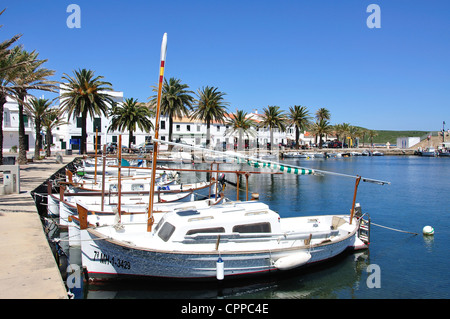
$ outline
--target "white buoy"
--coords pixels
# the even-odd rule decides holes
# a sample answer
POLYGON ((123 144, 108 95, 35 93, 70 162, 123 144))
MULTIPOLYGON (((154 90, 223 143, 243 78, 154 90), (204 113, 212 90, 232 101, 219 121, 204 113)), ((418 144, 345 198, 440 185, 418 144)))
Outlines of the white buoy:
POLYGON ((434 235, 434 228, 431 226, 425 226, 423 229, 423 235, 427 235, 430 236, 434 235))
POLYGON ((224 263, 220 256, 216 263, 216 278, 219 280, 223 280, 224 278, 224 263))

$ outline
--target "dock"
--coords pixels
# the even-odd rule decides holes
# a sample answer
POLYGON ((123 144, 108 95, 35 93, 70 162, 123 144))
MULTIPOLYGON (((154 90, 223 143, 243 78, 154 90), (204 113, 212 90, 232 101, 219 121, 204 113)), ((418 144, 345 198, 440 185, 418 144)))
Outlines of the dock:
POLYGON ((64 282, 48 242, 31 192, 43 184, 46 180, 73 160, 74 156, 64 156, 62 164, 57 162, 56 155, 45 159, 31 162, 26 165, 20 165, 20 194, 0 195, 0 266, 2 270, 0 274, 0 299, 68 299, 68 294, 64 282))

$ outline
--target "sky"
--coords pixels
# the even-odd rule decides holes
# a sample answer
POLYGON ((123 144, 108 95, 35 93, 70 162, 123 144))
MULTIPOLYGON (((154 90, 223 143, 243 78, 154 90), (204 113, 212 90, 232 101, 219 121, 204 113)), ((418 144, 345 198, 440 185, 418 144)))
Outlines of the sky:
MULTIPOLYGON (((60 81, 63 74, 73 75, 73 71, 84 68, 92 70, 113 85, 114 90, 123 92, 125 98, 136 98, 143 103, 154 94, 151 87, 157 85, 159 75, 160 53, 163 34, 167 31, 168 39, 165 78, 176 77, 194 92, 206 86, 213 86, 226 93, 225 100, 229 103, 228 110, 233 113, 238 109, 251 112, 275 105, 286 111, 293 105, 306 106, 312 115, 320 108, 327 108, 331 114, 330 124, 347 123, 375 130, 441 130, 446 120, 445 129, 450 128, 450 1, 446 0, 229 0, 162 0, 109 0, 1 0, 0 9, 7 8, 0 18, 0 42, 18 34, 23 34, 19 42, 26 50, 39 52, 39 58, 48 60, 43 66, 56 72, 52 79, 60 81), (67 19, 72 20, 74 11, 67 10, 70 4, 77 4, 80 9, 80 28, 68 28, 67 19), (379 6, 379 19, 373 20, 375 12, 366 10, 371 3, 379 6), (380 28, 369 28, 368 21, 380 21, 380 28)), ((36 95, 51 98, 56 95, 37 91, 36 95)))

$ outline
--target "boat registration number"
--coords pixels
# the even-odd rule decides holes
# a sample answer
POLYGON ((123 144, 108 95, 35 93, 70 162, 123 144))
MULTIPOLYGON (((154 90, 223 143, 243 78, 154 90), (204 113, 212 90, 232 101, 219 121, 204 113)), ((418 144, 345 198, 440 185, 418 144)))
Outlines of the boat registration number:
POLYGON ((98 261, 103 264, 107 264, 120 268, 127 269, 131 269, 131 264, 130 262, 123 259, 112 256, 109 255, 99 251, 94 251, 94 256, 93 261, 98 261))

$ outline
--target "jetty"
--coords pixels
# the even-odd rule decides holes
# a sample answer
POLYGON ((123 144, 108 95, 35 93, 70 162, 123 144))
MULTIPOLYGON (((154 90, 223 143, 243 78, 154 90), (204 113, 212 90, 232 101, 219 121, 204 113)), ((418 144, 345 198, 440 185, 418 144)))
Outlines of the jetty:
POLYGON ((68 299, 68 293, 57 264, 51 250, 34 200, 31 194, 57 172, 73 160, 74 156, 70 157, 64 156, 62 162, 55 155, 46 159, 30 162, 26 165, 20 165, 20 192, 6 195, 0 195, 0 266, 2 270, 0 274, 0 299, 68 299))

